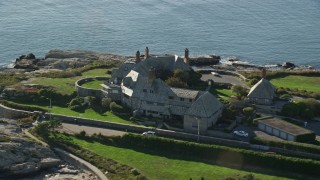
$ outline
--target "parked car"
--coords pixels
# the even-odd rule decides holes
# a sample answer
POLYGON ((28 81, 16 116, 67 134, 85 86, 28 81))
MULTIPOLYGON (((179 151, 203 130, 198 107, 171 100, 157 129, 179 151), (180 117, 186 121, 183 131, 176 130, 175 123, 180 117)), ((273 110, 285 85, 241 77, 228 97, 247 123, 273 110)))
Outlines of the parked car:
POLYGON ((211 72, 211 74, 215 76, 220 77, 220 74, 216 72, 211 72))
POLYGON ((148 132, 143 132, 142 135, 145 136, 155 136, 155 132, 153 131, 146 131, 148 132))
POLYGON ((238 136, 244 137, 248 137, 248 133, 244 131, 235 131, 232 133, 238 136))

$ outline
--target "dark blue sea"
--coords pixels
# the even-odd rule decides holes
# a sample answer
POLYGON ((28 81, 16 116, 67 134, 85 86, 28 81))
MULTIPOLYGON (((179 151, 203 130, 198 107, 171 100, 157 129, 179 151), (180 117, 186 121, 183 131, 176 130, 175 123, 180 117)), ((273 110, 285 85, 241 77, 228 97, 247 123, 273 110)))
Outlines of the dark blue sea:
POLYGON ((189 48, 191 56, 215 54, 225 57, 235 56, 250 63, 262 65, 279 63, 288 61, 301 65, 309 65, 320 68, 320 0, 314 0, 193 0, 1 0, 0 5, 0 65, 8 64, 19 55, 32 52, 38 57, 44 57, 45 53, 52 49, 72 50, 77 49, 90 50, 125 55, 134 55, 137 50, 142 51, 147 45, 151 53, 166 53, 183 55, 184 48, 189 48))

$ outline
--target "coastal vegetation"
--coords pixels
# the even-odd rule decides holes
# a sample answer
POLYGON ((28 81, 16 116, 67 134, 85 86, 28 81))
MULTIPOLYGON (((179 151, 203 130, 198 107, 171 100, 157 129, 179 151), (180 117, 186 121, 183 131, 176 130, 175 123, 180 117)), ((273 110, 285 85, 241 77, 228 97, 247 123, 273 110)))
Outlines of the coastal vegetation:
MULTIPOLYGON (((304 70, 296 71, 282 71, 268 71, 266 77, 277 89, 277 93, 281 94, 285 94, 285 93, 298 96, 305 97, 315 98, 320 99, 320 71, 314 71, 310 70, 308 71, 304 70)), ((249 85, 253 85, 261 79, 261 71, 241 71, 240 73, 249 79, 249 85)))
POLYGON ((293 117, 299 117, 303 118, 307 120, 311 120, 313 118, 317 116, 320 116, 320 102, 314 99, 303 99, 301 100, 292 102, 288 104, 284 105, 284 106, 282 109, 281 114, 286 116, 293 117))
MULTIPOLYGON (((65 134, 57 134, 49 136, 49 141, 68 147, 74 147, 73 152, 77 152, 88 151, 104 158, 109 158, 135 168, 149 179, 175 179, 179 177, 180 179, 198 178, 211 179, 209 178, 219 179, 238 174, 244 175, 249 173, 245 169, 253 165, 258 173, 249 172, 255 177, 263 179, 286 179, 280 177, 282 176, 308 179, 312 174, 318 176, 315 167, 320 166, 318 161, 289 157, 246 150, 213 145, 208 145, 188 142, 156 137, 148 137, 130 134, 119 137, 107 137, 95 134, 90 137, 84 135, 80 136, 73 136, 65 134), (273 175, 260 174, 266 172, 273 175), (288 173, 292 171, 297 173, 288 173)), ((102 160, 94 160, 91 158, 87 160, 94 164, 101 164, 102 160)), ((108 166, 101 166, 105 168, 108 166)))

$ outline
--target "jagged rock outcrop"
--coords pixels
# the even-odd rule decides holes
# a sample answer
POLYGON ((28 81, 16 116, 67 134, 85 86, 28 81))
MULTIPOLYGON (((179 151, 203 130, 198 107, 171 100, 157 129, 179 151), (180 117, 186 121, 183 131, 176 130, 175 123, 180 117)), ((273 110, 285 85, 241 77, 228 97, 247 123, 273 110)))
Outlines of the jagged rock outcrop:
POLYGON ((2 123, 0 127, 0 178, 15 177, 25 175, 33 174, 42 170, 51 168, 58 167, 61 161, 49 148, 41 146, 31 141, 19 133, 19 128, 17 125, 6 123, 2 123))
POLYGON ((287 68, 285 69, 297 67, 295 66, 296 65, 290 62, 284 62, 282 65, 282 67, 287 68))

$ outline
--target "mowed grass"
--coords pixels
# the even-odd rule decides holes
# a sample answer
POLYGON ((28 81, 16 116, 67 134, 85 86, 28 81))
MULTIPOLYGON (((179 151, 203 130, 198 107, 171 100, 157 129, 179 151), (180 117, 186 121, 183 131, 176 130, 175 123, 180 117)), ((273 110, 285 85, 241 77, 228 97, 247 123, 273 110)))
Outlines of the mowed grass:
MULTIPOLYGON (((45 78, 43 77, 35 78, 30 82, 27 83, 37 84, 45 86, 52 86, 58 92, 62 94, 72 94, 75 90, 75 82, 80 79, 85 77, 89 77, 102 76, 110 77, 110 75, 105 73, 110 69, 105 68, 101 68, 99 69, 95 69, 84 72, 83 72, 81 76, 78 76, 70 78, 45 78)), ((92 87, 96 87, 96 84, 92 84, 92 87)))
POLYGON ((72 94, 75 90, 75 82, 82 77, 64 78, 45 78, 41 77, 34 79, 31 83, 33 84, 37 84, 45 86, 49 86, 53 87, 56 91, 62 94, 72 94))
POLYGON ((295 75, 289 75, 287 76, 279 77, 271 79, 270 81, 274 86, 278 87, 291 88, 296 88, 300 90, 304 90, 313 92, 317 92, 320 93, 320 77, 305 76, 295 75))
POLYGON ((95 80, 93 81, 87 82, 81 85, 82 87, 94 89, 102 89, 101 83, 102 84, 104 84, 104 81, 102 80, 95 80))
POLYGON ((70 116, 76 117, 85 118, 91 119, 104 121, 111 122, 127 124, 132 125, 138 125, 130 121, 127 120, 129 120, 129 116, 119 116, 114 114, 109 111, 103 112, 104 113, 98 112, 96 111, 90 108, 91 109, 87 109, 83 112, 79 112, 73 111, 70 109, 66 107, 55 106, 53 103, 52 108, 48 108, 49 104, 45 105, 40 104, 42 105, 31 103, 26 103, 16 102, 14 103, 25 105, 36 107, 39 107, 48 110, 48 112, 51 112, 55 114, 70 116))
POLYGON ((99 69, 88 70, 90 71, 83 72, 81 77, 88 77, 101 76, 105 76, 110 77, 110 74, 107 74, 107 71, 111 69, 103 68, 97 68, 99 69))
POLYGON ((222 99, 225 100, 229 100, 230 97, 234 95, 234 94, 231 89, 214 88, 213 88, 214 89, 210 90, 211 93, 217 97, 222 99))
POLYGON ((140 152, 134 150, 121 148, 112 146, 101 144, 97 142, 90 142, 73 137, 73 142, 79 145, 84 148, 104 157, 110 158, 122 163, 138 169, 139 171, 150 179, 156 180, 171 179, 201 179, 202 176, 205 179, 220 179, 224 177, 229 176, 240 174, 244 175, 252 173, 256 178, 265 179, 287 179, 284 178, 268 175, 239 170, 215 165, 208 164, 201 162, 183 160, 170 158, 151 154, 147 154, 140 152))

